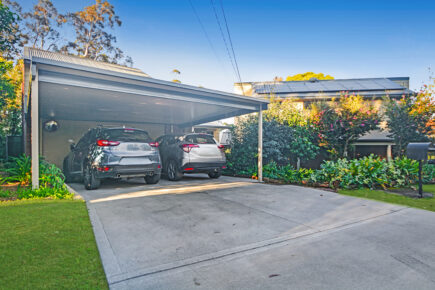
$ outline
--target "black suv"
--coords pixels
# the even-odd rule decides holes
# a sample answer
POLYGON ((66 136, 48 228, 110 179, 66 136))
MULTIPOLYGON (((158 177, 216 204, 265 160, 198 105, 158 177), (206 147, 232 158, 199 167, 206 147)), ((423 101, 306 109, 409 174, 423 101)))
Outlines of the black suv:
POLYGON ((99 187, 101 179, 107 178, 140 177, 144 177, 145 181, 150 184, 155 184, 159 182, 161 174, 161 165, 158 147, 158 143, 153 141, 146 131, 137 129, 127 128, 107 128, 100 127, 91 129, 81 138, 77 144, 71 144, 71 151, 65 158, 63 164, 63 170, 67 180, 82 179, 86 189, 95 189, 99 187))

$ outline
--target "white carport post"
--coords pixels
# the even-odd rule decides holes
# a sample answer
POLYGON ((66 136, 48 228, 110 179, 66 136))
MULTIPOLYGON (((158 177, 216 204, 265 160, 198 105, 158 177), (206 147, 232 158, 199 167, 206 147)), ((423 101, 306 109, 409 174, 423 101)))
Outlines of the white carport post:
POLYGON ((32 189, 39 189, 39 89, 38 87, 39 83, 38 72, 35 65, 32 63, 31 70, 32 77, 31 98, 31 143, 32 181, 32 189))
POLYGON ((263 118, 262 107, 260 106, 258 117, 258 180, 259 182, 263 182, 263 118))

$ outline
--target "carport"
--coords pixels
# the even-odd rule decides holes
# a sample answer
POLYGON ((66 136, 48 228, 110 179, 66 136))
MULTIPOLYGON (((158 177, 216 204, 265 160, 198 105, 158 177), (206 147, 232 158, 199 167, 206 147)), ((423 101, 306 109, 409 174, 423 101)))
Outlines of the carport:
MULTIPOLYGON (((23 121, 25 152, 32 156, 32 184, 34 188, 39 188, 39 156, 43 155, 51 162, 61 167, 63 158, 69 150, 68 139, 79 139, 88 128, 100 125, 124 125, 147 129, 153 138, 163 134, 190 131, 192 126, 221 119, 256 112, 262 117, 262 110, 267 108, 268 101, 197 87, 154 79, 140 70, 26 47, 24 54, 23 121), (58 125, 58 129, 51 133, 42 129, 47 121, 55 121, 58 125)), ((258 178, 262 182, 262 122, 260 117, 258 140, 258 178)))

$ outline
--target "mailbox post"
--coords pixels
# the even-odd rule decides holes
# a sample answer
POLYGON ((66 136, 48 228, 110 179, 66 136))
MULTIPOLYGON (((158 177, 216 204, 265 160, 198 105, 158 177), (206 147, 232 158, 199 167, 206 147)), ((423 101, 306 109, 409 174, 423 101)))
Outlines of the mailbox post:
POLYGON ((419 194, 421 199, 423 197, 422 178, 422 166, 423 162, 427 161, 429 153, 430 151, 434 152, 435 148, 433 147, 431 142, 423 142, 419 143, 409 143, 407 147, 407 157, 411 159, 417 160, 419 163, 419 194))

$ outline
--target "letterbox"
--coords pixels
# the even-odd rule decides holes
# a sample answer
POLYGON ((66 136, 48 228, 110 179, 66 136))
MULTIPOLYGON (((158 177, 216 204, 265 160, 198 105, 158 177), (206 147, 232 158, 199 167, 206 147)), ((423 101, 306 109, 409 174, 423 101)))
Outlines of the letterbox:
POLYGON ((417 160, 421 160, 425 161, 429 159, 431 159, 432 156, 435 152, 435 148, 433 147, 431 142, 421 142, 419 143, 409 143, 407 147, 407 157, 411 159, 417 160))

